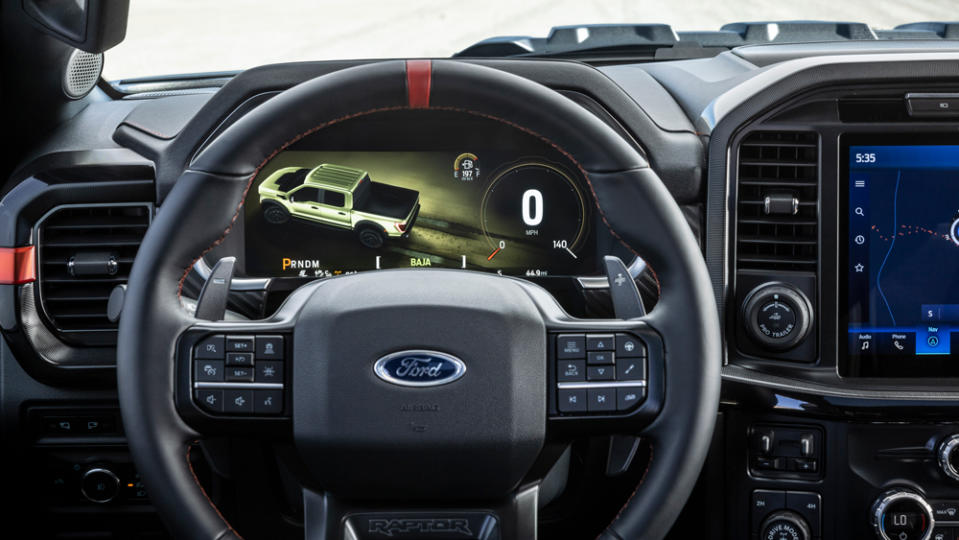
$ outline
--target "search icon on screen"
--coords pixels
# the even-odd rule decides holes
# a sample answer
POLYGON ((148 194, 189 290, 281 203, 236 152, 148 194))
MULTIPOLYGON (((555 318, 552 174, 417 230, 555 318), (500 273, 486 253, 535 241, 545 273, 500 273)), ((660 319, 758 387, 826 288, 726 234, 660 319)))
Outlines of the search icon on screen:
POLYGON ((862 207, 856 207, 854 211, 856 215, 863 216, 864 218, 864 212, 862 207))

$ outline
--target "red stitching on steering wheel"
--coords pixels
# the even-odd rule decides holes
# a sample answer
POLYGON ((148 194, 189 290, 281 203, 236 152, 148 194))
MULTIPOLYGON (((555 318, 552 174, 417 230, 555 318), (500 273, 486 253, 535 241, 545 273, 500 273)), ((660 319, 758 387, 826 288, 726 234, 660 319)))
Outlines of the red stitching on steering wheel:
MULTIPOLYGON (((653 452, 654 448, 652 443, 649 444, 649 456, 646 467, 638 483, 626 501, 611 521, 606 530, 614 523, 618 520, 638 492, 640 488, 643 484, 651 467, 653 459, 653 452)), ((602 535, 602 531, 596 538, 599 539, 602 535)), ((615 535, 619 538, 619 533, 615 535)))
POLYGON ((188 467, 193 479, 203 496, 226 526, 239 540, 243 540, 243 538, 231 525, 223 515, 204 489, 196 474, 192 464, 191 457, 192 445, 199 441, 193 441, 187 445, 186 460, 188 467))
MULTIPOLYGON (((383 112, 414 109, 408 106, 393 106, 372 109, 340 117, 320 124, 295 136, 270 153, 256 168, 248 180, 233 216, 219 238, 208 247, 185 268, 177 286, 177 298, 181 297, 184 284, 194 265, 209 252, 221 243, 231 231, 240 213, 252 184, 262 168, 278 154, 303 138, 331 125, 362 116, 383 112)), ((600 204, 592 182, 586 170, 570 153, 548 138, 530 129, 508 120, 484 113, 456 107, 430 107, 430 110, 460 112, 500 122, 538 138, 562 154, 576 166, 586 181, 602 221, 615 239, 635 256, 642 258, 613 228, 600 204)), ((657 295, 661 297, 661 285, 657 274, 652 266, 646 263, 657 286, 657 295)))

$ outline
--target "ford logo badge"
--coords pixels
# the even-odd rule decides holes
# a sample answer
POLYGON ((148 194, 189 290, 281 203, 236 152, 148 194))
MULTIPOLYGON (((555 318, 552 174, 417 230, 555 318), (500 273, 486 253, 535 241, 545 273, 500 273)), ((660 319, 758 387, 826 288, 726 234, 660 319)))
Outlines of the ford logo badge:
POLYGON ((392 353, 381 358, 374 364, 374 373, 381 379, 387 382, 401 386, 418 387, 438 386, 452 382, 462 377, 465 373, 466 367, 463 361, 451 355, 442 352, 423 350, 409 350, 392 353))

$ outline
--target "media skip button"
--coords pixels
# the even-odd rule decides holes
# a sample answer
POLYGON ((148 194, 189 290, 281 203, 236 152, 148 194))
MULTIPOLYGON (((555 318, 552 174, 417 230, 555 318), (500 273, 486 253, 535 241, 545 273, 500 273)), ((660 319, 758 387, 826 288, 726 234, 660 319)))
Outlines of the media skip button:
POLYGON ((558 392, 558 410, 562 413, 568 413, 587 412, 587 393, 585 389, 560 389, 558 392))

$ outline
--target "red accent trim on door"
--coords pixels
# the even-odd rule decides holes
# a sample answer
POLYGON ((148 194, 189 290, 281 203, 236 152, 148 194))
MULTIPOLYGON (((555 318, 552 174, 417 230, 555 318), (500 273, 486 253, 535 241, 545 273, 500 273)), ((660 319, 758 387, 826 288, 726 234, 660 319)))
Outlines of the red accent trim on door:
POLYGON ((17 285, 32 282, 36 280, 35 246, 27 246, 12 248, 0 248, 0 284, 8 285, 10 284, 17 285))
POLYGON ((412 108, 429 108, 430 104, 431 74, 431 60, 406 60, 407 78, 408 105, 412 108))

